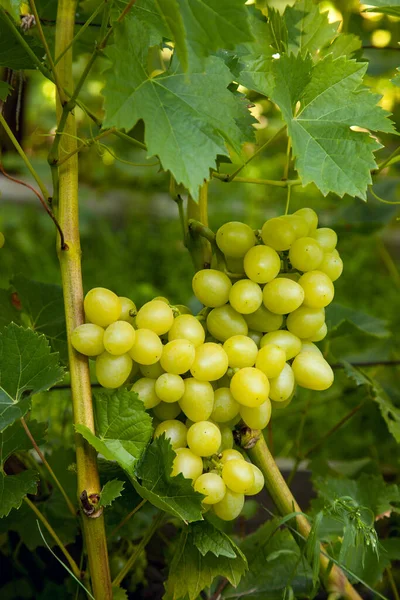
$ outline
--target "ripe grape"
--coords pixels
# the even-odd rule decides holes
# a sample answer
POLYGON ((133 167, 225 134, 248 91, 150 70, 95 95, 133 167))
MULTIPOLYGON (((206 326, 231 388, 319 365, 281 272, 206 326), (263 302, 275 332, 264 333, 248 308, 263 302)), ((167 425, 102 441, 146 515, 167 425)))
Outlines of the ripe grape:
POLYGON ((277 218, 273 218, 265 222, 261 231, 261 236, 264 243, 277 251, 283 251, 289 249, 296 238, 296 234, 294 229, 288 220, 278 217, 277 218))
POLYGON ((176 339, 185 339, 191 342, 196 347, 204 343, 205 337, 205 332, 203 327, 198 319, 192 315, 184 314, 176 317, 172 326, 168 333, 168 341, 172 341, 176 339))
POLYGON ((160 361, 160 363, 163 369, 167 372, 179 375, 184 373, 190 369, 195 359, 195 347, 190 341, 183 339, 177 339, 167 343, 164 347, 160 361))
POLYGON ((139 329, 148 329, 153 331, 158 335, 162 335, 168 332, 172 326, 174 319, 173 311, 169 305, 162 300, 152 300, 141 307, 136 316, 136 324, 139 329))
POLYGON ((229 367, 236 368, 240 368, 254 366, 258 352, 257 344, 249 337, 244 335, 236 335, 229 338, 224 342, 223 347, 228 357, 228 361, 229 367))
MULTIPOLYGON (((253 330, 249 330, 247 336, 249 338, 254 341, 257 347, 259 347, 261 339, 263 335, 262 332, 255 331, 253 330)), ((251 365, 244 365, 247 366, 253 366, 251 365)))
POLYGON ((253 407, 243 406, 240 407, 240 415, 243 420, 247 426, 253 429, 264 429, 268 424, 270 420, 271 416, 271 403, 268 398, 264 403, 257 407, 253 407))
POLYGON ((226 462, 230 460, 239 459, 244 460, 244 458, 242 454, 238 451, 234 449, 226 449, 221 453, 219 457, 219 461, 221 465, 225 464, 226 462))
POLYGON ((322 326, 325 320, 325 312, 323 308, 310 308, 305 306, 301 306, 287 317, 286 324, 288 330, 292 333, 300 338, 306 339, 312 337, 322 326))
POLYGON ((245 315, 245 320, 247 323, 248 327, 257 332, 263 333, 275 331, 279 330, 282 325, 283 321, 283 315, 273 313, 267 309, 264 305, 261 305, 259 309, 253 313, 249 315, 245 315))
POLYGON ((318 342, 322 340, 326 337, 327 333, 327 326, 325 322, 323 324, 317 332, 311 336, 310 337, 308 341, 313 342, 318 342))
POLYGON ((290 214, 292 215, 287 215, 280 217, 290 223, 294 230, 297 239, 307 236, 309 229, 309 225, 307 221, 301 216, 297 214, 290 214))
POLYGON ((267 309, 274 313, 283 315, 290 313, 300 307, 304 299, 304 289, 296 282, 286 278, 277 278, 265 285, 263 292, 263 302, 267 309))
POLYGON ((244 258, 244 267, 247 277, 255 283, 266 283, 274 279, 280 271, 281 265, 281 261, 278 253, 272 248, 268 246, 258 245, 250 249, 246 254, 244 258))
POLYGON ((160 360, 163 350, 162 342, 158 336, 154 331, 147 329, 138 329, 136 332, 135 342, 129 353, 132 359, 141 365, 151 365, 156 363, 160 360))
POLYGON ((172 403, 176 402, 181 399, 184 393, 185 389, 185 384, 183 379, 178 375, 171 373, 163 373, 156 379, 155 386, 155 391, 158 397, 164 402, 168 403, 172 403))
POLYGON ((137 309, 135 303, 130 299, 126 297, 119 297, 121 304, 121 313, 119 319, 121 321, 125 321, 133 325, 135 324, 135 320, 137 309))
POLYGON ((142 377, 147 377, 152 379, 156 379, 161 376, 165 372, 161 365, 159 361, 155 363, 150 365, 140 365, 139 367, 140 373, 144 376, 142 377))
POLYGON ((323 251, 322 249, 316 240, 310 237, 303 237, 296 240, 292 245, 289 251, 289 258, 292 265, 297 270, 305 272, 318 269, 323 259, 323 251))
POLYGON ((176 476, 181 473, 185 478, 195 480, 203 473, 203 463, 202 459, 194 454, 187 448, 180 448, 176 449, 176 456, 173 462, 173 466, 171 474, 172 476, 176 476))
POLYGON ((239 222, 228 222, 223 225, 217 230, 216 237, 216 242, 220 250, 227 256, 236 258, 243 257, 247 252, 251 248, 255 245, 256 241, 255 235, 252 229, 246 224, 239 222))
POLYGON ((231 392, 236 401, 242 405, 252 407, 257 407, 267 400, 269 391, 269 383, 268 379, 264 373, 258 369, 251 367, 248 367, 241 369, 233 375, 230 386, 231 392))
POLYGON ((215 513, 221 520, 228 521, 233 520, 239 516, 243 508, 244 502, 244 494, 239 494, 227 489, 224 498, 218 503, 213 505, 213 509, 215 513))
POLYGON ((307 222, 308 226, 308 232, 305 234, 310 236, 314 233, 318 226, 318 217, 314 210, 310 208, 303 208, 298 210, 293 213, 294 216, 299 216, 303 218, 307 222))
POLYGON ((314 232, 312 237, 315 238, 324 252, 332 252, 336 248, 337 242, 337 235, 335 231, 329 228, 319 228, 314 232))
POLYGON ((105 351, 96 358, 96 376, 99 383, 104 387, 112 389, 119 387, 126 381, 130 374, 132 367, 132 360, 128 353, 118 356, 114 356, 105 351))
POLYGON ((214 402, 214 391, 211 384, 207 381, 199 381, 194 378, 188 378, 184 380, 184 392, 182 397, 179 402, 180 408, 192 422, 205 421, 209 418, 213 410, 214 402))
POLYGON ((230 460, 223 465, 222 472, 222 478, 226 486, 231 490, 237 493, 241 493, 246 494, 251 489, 254 484, 254 473, 250 464, 244 460, 230 460))
POLYGON ((229 303, 238 313, 245 314, 249 314, 254 312, 261 306, 263 298, 262 290, 258 284, 252 281, 245 279, 237 281, 232 287, 229 296, 229 303))
POLYGON ((169 439, 173 449, 176 449, 186 447, 187 429, 185 425, 181 422, 176 420, 167 420, 158 425, 154 433, 154 439, 164 434, 167 439, 169 439))
POLYGON ((211 456, 217 452, 221 444, 221 433, 217 425, 208 421, 201 421, 193 424, 189 429, 187 435, 187 442, 189 447, 194 454, 204 457, 211 456))
POLYGON ((214 381, 220 379, 226 372, 228 368, 228 357, 225 351, 221 345, 211 342, 207 342, 195 350, 195 358, 190 371, 193 377, 201 381, 214 381))
POLYGON ((256 466, 252 464, 251 463, 252 470, 253 468, 254 478, 254 484, 250 490, 245 494, 249 496, 250 496, 258 494, 263 488, 265 483, 264 477, 260 469, 256 466))
POLYGON ((301 348, 301 352, 313 352, 317 353, 321 355, 322 353, 320 349, 313 343, 309 341, 303 341, 302 344, 301 348))
POLYGON ((155 389, 155 380, 145 377, 144 377, 137 380, 132 386, 131 390, 137 393, 140 399, 143 403, 145 408, 148 409, 154 408, 156 406, 160 403, 160 399, 157 395, 155 389))
POLYGON ((75 350, 87 356, 96 356, 104 352, 104 345, 103 341, 104 335, 104 329, 97 325, 90 323, 86 323, 75 328, 71 337, 71 343, 75 350))
POLYGON ((105 327, 118 320, 121 313, 121 302, 118 296, 111 291, 105 288, 98 287, 90 290, 86 295, 84 301, 84 309, 86 317, 89 322, 100 326, 105 327))
POLYGON ((260 370, 269 378, 274 378, 278 376, 286 364, 286 354, 285 350, 274 344, 265 344, 258 352, 255 365, 260 370))
POLYGON ((227 423, 236 417, 239 413, 240 406, 234 398, 229 388, 227 387, 222 387, 214 391, 214 403, 211 415, 211 419, 219 423, 227 423))
POLYGON ((221 436, 221 442, 220 446, 218 450, 218 453, 220 453, 227 449, 232 449, 234 444, 234 442, 232 430, 230 426, 229 425, 221 424, 219 422, 218 426, 220 430, 221 436))
POLYGON ((330 366, 323 357, 322 355, 319 356, 316 352, 301 352, 295 359, 292 364, 293 373, 297 383, 302 387, 313 390, 323 391, 327 389, 332 385, 334 377, 333 372, 330 366))
POLYGON ((325 253, 322 261, 318 268, 318 269, 326 274, 332 281, 336 281, 341 275, 343 270, 343 263, 338 253, 335 249, 334 251, 325 253))
POLYGON ((230 290, 232 286, 232 283, 227 275, 219 271, 212 269, 204 269, 196 273, 193 278, 192 283, 193 292, 200 302, 206 306, 211 307, 217 307, 222 306, 228 302, 230 290))
POLYGON ((222 342, 226 341, 230 337, 234 335, 247 335, 248 327, 244 317, 228 304, 213 309, 207 316, 207 328, 209 332, 213 337, 222 342))
POLYGON ((270 399, 276 402, 284 402, 290 397, 293 392, 295 385, 295 379, 293 371, 290 365, 286 363, 282 371, 279 376, 275 378, 270 380, 270 391, 269 393, 270 399))
POLYGON ((260 344, 261 348, 268 344, 273 344, 284 350, 286 354, 286 359, 287 361, 291 359, 299 353, 301 349, 301 340, 295 335, 288 331, 284 330, 280 330, 278 331, 270 332, 264 335, 261 340, 260 344))
POLYGON ((161 421, 171 420, 176 419, 181 412, 181 408, 178 402, 172 403, 166 403, 161 401, 160 403, 156 405, 153 409, 153 414, 161 421))
POLYGON ((299 281, 299 285, 304 289, 304 306, 315 308, 322 308, 327 306, 333 300, 334 294, 334 286, 327 274, 317 270, 315 271, 310 271, 302 275, 299 281))
POLYGON ((131 324, 125 321, 118 320, 108 326, 105 331, 103 340, 106 351, 114 355, 120 355, 129 351, 132 347, 135 341, 135 331, 131 324))
POLYGON ((226 491, 226 486, 222 478, 218 474, 210 472, 211 473, 204 473, 197 478, 194 484, 194 489, 205 496, 202 501, 205 504, 215 504, 221 501, 225 495, 226 491))

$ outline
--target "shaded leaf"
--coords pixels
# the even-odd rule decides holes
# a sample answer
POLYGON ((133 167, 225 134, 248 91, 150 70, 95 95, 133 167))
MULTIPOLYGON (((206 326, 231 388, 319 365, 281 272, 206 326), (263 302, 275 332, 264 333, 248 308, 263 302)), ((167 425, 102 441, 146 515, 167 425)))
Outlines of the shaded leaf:
POLYGON ((357 331, 369 335, 382 338, 390 336, 390 332, 387 328, 387 321, 375 317, 363 312, 340 304, 335 302, 330 305, 326 309, 326 321, 328 326, 329 336, 333 338, 348 334, 352 334, 357 331))
MULTIPOLYGON (((3 465, 9 456, 17 451, 27 451, 32 448, 32 444, 21 424, 18 420, 17 422, 10 426, 1 433, 0 434, 0 465, 3 465)), ((47 423, 39 423, 35 421, 29 421, 28 426, 30 431, 37 444, 40 446, 44 441, 47 429, 47 423)))
POLYGON ((207 521, 201 521, 203 522, 191 524, 191 533, 193 537, 193 542, 203 557, 210 552, 217 557, 222 556, 229 558, 235 558, 240 552, 236 546, 226 534, 216 528, 210 523, 207 521))
POLYGON ((374 12, 381 13, 389 15, 396 17, 400 17, 400 7, 399 3, 394 0, 388 2, 387 0, 373 0, 367 3, 369 8, 364 8, 363 12, 374 12))
POLYGON ((12 87, 7 82, 1 81, 0 82, 0 99, 1 101, 5 101, 8 95, 10 95, 12 91, 12 87))
POLYGON ((295 54, 302 54, 304 57, 308 52, 312 55, 316 55, 337 36, 337 31, 339 22, 333 23, 329 23, 327 12, 321 13, 318 5, 311 0, 298 0, 291 6, 287 6, 283 16, 288 32, 288 41, 287 52, 295 54))
POLYGON ((113 502, 116 499, 122 495, 121 493, 124 488, 124 482, 119 480, 110 480, 104 485, 101 491, 100 498, 100 506, 110 506, 113 502))
MULTIPOLYGON (((0 67, 7 67, 14 70, 29 69, 35 69, 36 65, 19 42, 16 36, 11 31, 4 15, 0 9, 0 27, 1 31, 0 44, 0 67)), ((20 30, 20 33, 36 55, 40 58, 45 54, 43 46, 38 39, 29 33, 25 33, 20 30)))
POLYGON ((0 473, 0 519, 8 515, 12 509, 19 509, 24 498, 28 493, 32 494, 36 493, 37 484, 39 477, 37 472, 32 470, 27 470, 15 475, 6 476, 1 470, 0 473))
POLYGON ((21 319, 21 313, 16 307, 13 303, 13 299, 12 292, 4 289, 0 289, 0 328, 4 327, 12 322, 19 324, 21 319))

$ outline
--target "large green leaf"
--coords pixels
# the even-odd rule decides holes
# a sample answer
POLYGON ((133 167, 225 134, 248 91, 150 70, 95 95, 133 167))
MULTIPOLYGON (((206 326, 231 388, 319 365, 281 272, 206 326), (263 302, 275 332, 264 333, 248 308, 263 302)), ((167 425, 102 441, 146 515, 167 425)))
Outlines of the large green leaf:
POLYGON ((337 31, 339 22, 333 23, 329 23, 327 12, 321 13, 318 5, 311 0, 298 0, 291 6, 287 6, 283 16, 288 32, 288 45, 287 49, 289 53, 306 55, 308 53, 315 56, 337 36, 337 31))
POLYGON ((210 552, 217 557, 222 556, 229 558, 234 558, 242 553, 226 534, 215 527, 207 521, 191 524, 191 533, 193 537, 193 542, 203 557, 210 552))
POLYGON ((95 412, 96 434, 93 434, 85 425, 76 425, 75 429, 100 453, 108 460, 114 460, 132 476, 135 471, 135 467, 150 440, 152 432, 151 418, 144 408, 143 403, 138 399, 137 394, 123 390, 118 390, 111 394, 98 392, 95 396, 95 412))
POLYGON ((106 85, 104 89, 106 115, 103 127, 115 127, 129 130, 142 118, 145 125, 145 138, 149 155, 158 155, 165 170, 170 170, 177 182, 183 184, 196 199, 199 187, 208 177, 210 169, 215 168, 217 155, 228 155, 227 143, 239 152, 243 142, 253 138, 249 120, 242 127, 243 115, 249 113, 243 98, 227 90, 232 78, 229 69, 220 58, 213 56, 206 59, 204 67, 198 66, 193 68, 190 74, 185 74, 174 59, 167 72, 154 78, 149 77, 146 70, 147 64, 148 32, 135 21, 129 20, 118 25, 115 35, 115 45, 108 48, 107 52, 113 67, 106 72, 106 85))
MULTIPOLYGON (((21 424, 22 422, 18 421, 10 426, 1 433, 0 434, 0 466, 3 465, 9 456, 17 451, 26 451, 32 449, 32 444, 21 424)), ((46 435, 47 425, 46 423, 39 423, 35 421, 30 421, 28 424, 29 429, 38 446, 42 444, 46 435)))
POLYGON ((32 395, 41 391, 47 390, 63 378, 63 370, 59 364, 57 354, 52 353, 45 337, 36 333, 29 329, 25 329, 13 323, 4 328, 0 334, 0 432, 26 414, 30 407, 32 395))
POLYGON ((28 493, 32 494, 36 493, 37 484, 39 477, 37 472, 32 470, 27 470, 15 475, 5 475, 4 472, 0 471, 0 518, 6 517, 12 509, 19 509, 24 498, 28 493))
POLYGON ((387 328, 387 321, 372 316, 364 312, 347 307, 337 303, 332 303, 326 310, 326 321, 328 326, 329 334, 332 338, 354 333, 359 332, 369 335, 382 338, 387 337, 391 334, 387 328))

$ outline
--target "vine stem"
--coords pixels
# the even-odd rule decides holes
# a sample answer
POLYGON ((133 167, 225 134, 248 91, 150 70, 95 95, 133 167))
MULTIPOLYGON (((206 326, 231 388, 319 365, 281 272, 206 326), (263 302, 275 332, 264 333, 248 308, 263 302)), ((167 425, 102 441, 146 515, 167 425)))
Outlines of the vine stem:
POLYGON ((23 427, 27 435, 31 442, 33 447, 52 477, 59 490, 63 496, 72 515, 76 518, 76 510, 63 487, 49 464, 40 449, 30 431, 28 426, 23 416, 20 420, 23 427))
POLYGON ((118 531, 146 504, 147 500, 143 499, 129 514, 125 516, 123 520, 113 529, 110 535, 110 538, 118 531))
MULTIPOLYGON (((272 186, 285 188, 302 184, 301 179, 289 180, 284 181, 282 180, 271 180, 255 178, 235 177, 232 183, 250 183, 262 185, 268 185, 272 186)), ((212 175, 213 178, 218 179, 226 183, 231 183, 231 181, 229 178, 229 175, 213 172, 212 175)))
MULTIPOLYGON (((88 360, 73 349, 70 341, 72 332, 76 327, 84 322, 79 223, 78 190, 78 162, 76 155, 58 169, 59 192, 58 199, 58 217, 68 244, 68 251, 58 250, 62 280, 68 341, 69 364, 70 368, 74 423, 84 425, 94 433, 94 419, 88 360)), ((81 500, 81 508, 83 532, 88 558, 93 594, 97 600, 112 600, 112 593, 104 521, 102 510, 87 511, 81 500)), ((95 506, 100 494, 100 484, 95 451, 80 435, 76 435, 76 448, 78 491, 79 498, 90 498, 95 506)), ((60 55, 73 38, 76 0, 59 0, 58 5, 56 29, 56 55, 60 55)), ((72 51, 68 50, 56 67, 60 83, 65 88, 71 88, 73 83, 72 68, 72 51)), ((75 116, 69 113, 65 120, 65 130, 67 134, 62 152, 68 154, 77 148, 75 116)), ((64 112, 60 102, 57 102, 57 119, 60 120, 64 112)))
MULTIPOLYGON (((194 235, 189 230, 187 233, 187 246, 191 255, 196 271, 204 268, 210 265, 212 256, 211 245, 209 241, 203 237, 194 235)), ((200 188, 199 197, 199 201, 195 202, 191 196, 188 197, 187 212, 187 223, 196 222, 208 229, 208 182, 205 182, 200 188)))
MULTIPOLYGON (((261 432, 257 431, 252 433, 253 439, 259 438, 252 448, 247 450, 252 462, 259 467, 263 474, 265 479, 265 485, 270 494, 273 501, 281 514, 286 515, 295 512, 301 513, 301 510, 280 472, 269 450, 261 432)), ((345 600, 362 600, 360 596, 350 583, 341 569, 332 563, 322 550, 321 546, 320 563, 320 573, 328 593, 337 593, 345 600)), ((311 527, 306 517, 299 513, 295 518, 298 531, 303 537, 308 538, 311 527)))
POLYGON ((59 166, 63 164, 68 161, 71 157, 85 149, 88 149, 94 144, 101 139, 111 134, 115 133, 115 128, 111 128, 104 131, 92 138, 86 140, 69 153, 62 158, 57 161, 57 165, 59 166))
POLYGON ((78 566, 63 544, 58 536, 50 524, 44 516, 35 505, 32 501, 25 497, 24 500, 37 517, 42 523, 48 532, 60 549, 67 561, 70 566, 72 571, 79 581, 82 579, 82 573, 78 566))

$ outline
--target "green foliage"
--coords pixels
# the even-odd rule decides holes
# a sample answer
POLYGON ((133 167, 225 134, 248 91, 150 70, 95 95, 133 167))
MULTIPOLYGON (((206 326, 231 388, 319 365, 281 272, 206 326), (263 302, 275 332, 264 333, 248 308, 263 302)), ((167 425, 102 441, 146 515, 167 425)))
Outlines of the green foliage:
POLYGON ((23 499, 28 493, 33 494, 36 492, 38 477, 37 471, 27 470, 17 474, 8 476, 1 472, 0 473, 0 518, 7 516, 13 508, 18 509, 21 505, 23 499))
POLYGON ((383 338, 387 337, 391 334, 387 328, 387 323, 384 319, 379 319, 373 316, 343 305, 336 303, 332 303, 326 310, 326 321, 328 325, 330 338, 338 337, 344 335, 360 332, 364 334, 383 338))
POLYGON ((111 480, 106 482, 101 491, 100 498, 100 505, 104 507, 109 506, 119 497, 121 497, 121 493, 124 488, 124 482, 117 480, 111 480))
POLYGON ((5 325, 9 325, 9 323, 14 322, 20 325, 20 313, 17 309, 12 300, 12 293, 8 290, 0 289, 0 328, 4 327, 5 325))
MULTIPOLYGON (((0 8, 0 25, 2 34, 0 41, 0 67, 7 67, 14 70, 27 69, 35 69, 35 63, 18 40, 11 30, 8 18, 0 8)), ((33 52, 39 59, 44 53, 44 49, 40 41, 35 37, 29 33, 20 32, 25 41, 33 52)))
POLYGON ((7 97, 11 92, 12 91, 12 87, 8 84, 5 82, 1 81, 0 84, 0 100, 5 101, 7 97))
MULTIPOLYGON (((31 442, 21 424, 18 420, 12 425, 6 428, 0 435, 0 466, 3 466, 8 457, 17 451, 26 451, 30 450, 32 446, 31 442)), ((46 435, 47 425, 46 423, 39 423, 35 421, 29 421, 29 429, 32 436, 38 445, 44 443, 46 435)))
POLYGON ((391 2, 386 0, 373 0, 372 2, 368 2, 368 7, 363 10, 366 12, 376 12, 385 14, 390 15, 396 17, 400 17, 400 7, 396 1, 391 2))

